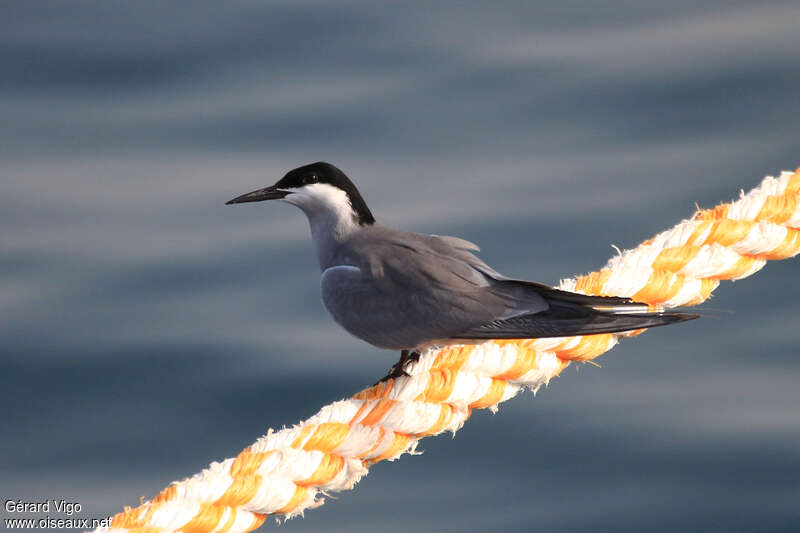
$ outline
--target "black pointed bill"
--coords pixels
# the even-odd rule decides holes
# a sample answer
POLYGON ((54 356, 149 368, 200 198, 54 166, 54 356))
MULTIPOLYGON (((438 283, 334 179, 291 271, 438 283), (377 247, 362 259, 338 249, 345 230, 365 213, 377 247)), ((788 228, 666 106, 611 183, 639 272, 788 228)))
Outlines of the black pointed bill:
POLYGON ((291 193, 288 191, 279 189, 274 186, 271 186, 266 188, 261 189, 239 196, 225 203, 227 205, 251 202, 258 202, 267 200, 282 199, 291 193))

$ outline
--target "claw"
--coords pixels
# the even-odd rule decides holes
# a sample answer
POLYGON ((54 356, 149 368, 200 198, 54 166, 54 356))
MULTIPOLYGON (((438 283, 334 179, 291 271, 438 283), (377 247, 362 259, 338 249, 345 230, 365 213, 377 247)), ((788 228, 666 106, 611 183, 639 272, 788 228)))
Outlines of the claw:
POLYGON ((406 350, 402 350, 399 361, 392 366, 388 374, 375 383, 375 385, 382 383, 390 379, 395 379, 401 377, 406 377, 410 375, 405 370, 405 366, 410 362, 415 362, 419 360, 421 354, 415 351, 406 350))

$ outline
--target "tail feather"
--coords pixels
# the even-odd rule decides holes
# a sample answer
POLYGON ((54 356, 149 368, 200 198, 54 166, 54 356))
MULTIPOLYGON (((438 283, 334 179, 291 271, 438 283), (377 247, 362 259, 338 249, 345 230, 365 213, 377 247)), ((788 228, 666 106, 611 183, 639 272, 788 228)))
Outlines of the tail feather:
POLYGON ((595 296, 565 291, 534 282, 498 277, 493 277, 492 291, 499 295, 508 296, 520 312, 505 316, 471 329, 452 338, 470 339, 535 338, 614 333, 662 326, 699 318, 700 315, 680 312, 653 311, 645 304, 626 297, 610 296, 595 296))
POLYGON ((677 312, 668 312, 633 314, 612 313, 592 311, 580 314, 564 312, 567 308, 557 308, 550 311, 518 316, 490 322, 473 329, 457 337, 467 339, 534 338, 555 337, 609 333, 614 333, 662 326, 695 319, 701 316, 696 314, 677 312))
POLYGON ((637 313, 648 311, 648 305, 640 302, 636 302, 628 297, 610 296, 593 296, 561 290, 540 283, 516 279, 502 279, 492 278, 491 291, 496 294, 507 296, 517 300, 521 308, 532 303, 537 306, 543 299, 549 303, 557 305, 562 304, 571 304, 579 306, 592 308, 600 311, 637 313))

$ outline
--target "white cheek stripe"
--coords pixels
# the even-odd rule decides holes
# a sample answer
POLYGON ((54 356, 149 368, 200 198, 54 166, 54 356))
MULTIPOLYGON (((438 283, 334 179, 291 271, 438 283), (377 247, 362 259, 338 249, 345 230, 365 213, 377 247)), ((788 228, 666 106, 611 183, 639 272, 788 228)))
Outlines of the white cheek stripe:
POLYGON ((346 211, 351 214, 353 210, 346 192, 338 188, 328 184, 320 183, 315 183, 299 188, 285 189, 292 193, 283 199, 298 206, 307 207, 313 207, 326 208, 331 211, 338 212, 346 211))

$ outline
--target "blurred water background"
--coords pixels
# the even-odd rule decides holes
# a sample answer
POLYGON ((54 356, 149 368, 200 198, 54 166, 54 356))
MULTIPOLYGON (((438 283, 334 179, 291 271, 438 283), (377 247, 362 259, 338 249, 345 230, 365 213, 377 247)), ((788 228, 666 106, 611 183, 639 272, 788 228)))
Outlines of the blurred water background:
MULTIPOLYGON (((457 235, 482 244, 482 257, 506 274, 548 282, 601 267, 616 245, 625 249, 703 208, 734 197, 767 175, 800 165, 800 6, 796 1, 480 2, 111 2, 4 2, 0 8, 0 339, 0 398, 3 411, 0 444, 0 496, 26 501, 59 498, 81 503, 84 517, 108 516, 219 459, 232 456, 269 429, 291 424, 382 376, 397 357, 351 338, 331 321, 318 299, 318 270, 303 214, 286 205, 223 206, 226 199, 272 183, 298 164, 327 159, 351 175, 381 222, 416 231, 457 235)), ((796 531, 800 522, 800 352, 800 290, 797 260, 771 264, 752 279, 722 286, 705 308, 710 317, 628 340, 591 366, 571 367, 545 391, 515 399, 494 415, 479 411, 459 434, 424 440, 424 455, 375 466, 357 488, 283 526, 285 531, 460 531, 796 531)))

